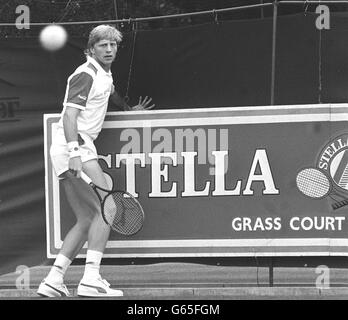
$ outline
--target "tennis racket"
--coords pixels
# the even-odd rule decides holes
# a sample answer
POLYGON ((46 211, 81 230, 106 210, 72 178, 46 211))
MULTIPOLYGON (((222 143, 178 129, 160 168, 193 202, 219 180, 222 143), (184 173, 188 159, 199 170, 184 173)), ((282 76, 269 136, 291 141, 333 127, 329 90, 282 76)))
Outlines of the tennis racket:
POLYGON ((331 205, 334 211, 348 204, 348 200, 341 192, 337 191, 334 187, 331 179, 324 171, 317 168, 306 168, 298 172, 296 179, 297 188, 305 195, 313 199, 322 199, 328 196, 332 198, 336 202, 331 205), (338 200, 335 196, 339 196, 342 200, 338 200))
POLYGON ((96 194, 101 204, 101 213, 105 223, 111 227, 111 229, 125 236, 133 235, 140 231, 144 222, 144 212, 142 207, 138 201, 129 193, 121 190, 107 190, 94 184, 90 178, 83 172, 81 172, 81 178, 88 184, 89 184, 96 194))

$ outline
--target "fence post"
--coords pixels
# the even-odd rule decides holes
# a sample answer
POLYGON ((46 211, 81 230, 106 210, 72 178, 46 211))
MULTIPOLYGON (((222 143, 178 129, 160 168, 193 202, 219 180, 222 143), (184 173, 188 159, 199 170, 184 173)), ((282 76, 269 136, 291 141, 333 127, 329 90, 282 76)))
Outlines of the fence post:
POLYGON ((277 24, 277 15, 278 5, 278 1, 276 0, 273 4, 273 23, 272 42, 272 57, 271 76, 271 105, 274 105, 274 100, 275 82, 275 70, 276 50, 276 44, 277 24))
POLYGON ((274 283, 274 272, 273 274, 274 268, 274 264, 273 257, 270 258, 269 271, 269 286, 272 287, 273 287, 274 283))

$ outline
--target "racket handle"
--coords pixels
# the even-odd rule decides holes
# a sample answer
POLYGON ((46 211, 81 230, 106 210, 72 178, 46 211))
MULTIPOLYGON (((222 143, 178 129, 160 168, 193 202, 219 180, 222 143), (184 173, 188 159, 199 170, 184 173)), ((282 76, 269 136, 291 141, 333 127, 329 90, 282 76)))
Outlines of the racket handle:
POLYGON ((346 205, 348 205, 348 200, 344 200, 333 204, 332 205, 333 210, 336 210, 346 205))
POLYGON ((82 170, 81 173, 81 177, 86 183, 90 185, 94 183, 92 181, 82 170))

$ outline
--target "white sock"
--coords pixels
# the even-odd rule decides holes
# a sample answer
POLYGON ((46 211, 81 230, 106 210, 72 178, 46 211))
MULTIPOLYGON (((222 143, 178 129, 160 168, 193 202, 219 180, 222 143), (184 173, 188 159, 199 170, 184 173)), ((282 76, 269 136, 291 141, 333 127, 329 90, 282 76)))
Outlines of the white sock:
POLYGON ((99 273, 101 261, 103 254, 103 252, 101 252, 93 250, 87 250, 86 262, 85 269, 83 277, 85 279, 94 279, 100 277, 100 273, 99 273))
POLYGON ((72 261, 69 258, 59 253, 47 277, 46 278, 47 281, 55 284, 59 284, 63 283, 64 276, 68 268, 72 261))

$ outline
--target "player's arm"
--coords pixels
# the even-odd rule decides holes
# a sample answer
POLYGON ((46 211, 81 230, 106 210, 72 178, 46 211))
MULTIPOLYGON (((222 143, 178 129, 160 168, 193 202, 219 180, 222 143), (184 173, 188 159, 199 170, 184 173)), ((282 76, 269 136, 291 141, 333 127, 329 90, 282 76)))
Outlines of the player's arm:
POLYGON ((66 109, 63 116, 63 120, 64 132, 66 140, 69 144, 69 142, 78 141, 77 122, 77 118, 80 111, 79 109, 70 107, 66 107, 66 109))
POLYGON ((78 109, 71 107, 66 107, 63 117, 64 134, 68 145, 69 157, 69 169, 77 176, 75 177, 79 177, 82 169, 82 163, 81 159, 79 146, 78 141, 77 120, 78 114, 82 111, 78 109))
POLYGON ((151 100, 153 99, 146 96, 143 101, 142 97, 139 98, 139 102, 136 106, 130 107, 122 96, 115 90, 113 85, 111 96, 110 94, 111 101, 116 105, 116 107, 120 110, 128 111, 135 110, 149 110, 155 107, 155 104, 150 105, 151 100))
POLYGON ((71 78, 68 85, 68 92, 66 101, 64 103, 65 110, 63 117, 64 134, 68 145, 69 157, 69 170, 73 171, 76 176, 80 178, 80 173, 82 169, 82 164, 78 141, 78 131, 77 120, 79 113, 85 109, 87 101, 93 82, 93 78, 89 73, 82 72, 71 78))
POLYGON ((119 110, 128 111, 132 110, 132 109, 126 102, 124 98, 120 95, 118 93, 116 90, 113 90, 113 92, 110 96, 111 101, 114 103, 119 110))

